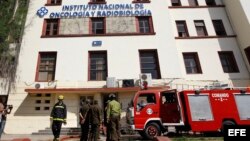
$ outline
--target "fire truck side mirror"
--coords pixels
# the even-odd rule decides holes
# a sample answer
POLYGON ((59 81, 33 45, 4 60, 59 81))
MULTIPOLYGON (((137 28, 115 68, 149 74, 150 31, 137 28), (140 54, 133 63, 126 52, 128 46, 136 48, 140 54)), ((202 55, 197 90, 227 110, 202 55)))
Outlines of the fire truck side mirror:
POLYGON ((240 90, 241 95, 242 94, 246 94, 246 91, 244 90, 240 90))
POLYGON ((197 95, 201 94, 200 93, 200 90, 195 90, 194 94, 195 93, 197 95))

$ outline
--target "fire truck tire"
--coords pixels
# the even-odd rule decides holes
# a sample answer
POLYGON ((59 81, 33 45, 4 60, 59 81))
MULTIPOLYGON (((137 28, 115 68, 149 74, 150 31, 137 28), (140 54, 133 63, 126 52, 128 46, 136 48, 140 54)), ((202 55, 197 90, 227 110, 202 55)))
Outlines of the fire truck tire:
POLYGON ((161 135, 161 131, 160 126, 156 123, 149 123, 144 130, 144 137, 147 139, 151 139, 151 140, 157 136, 160 136, 161 135))
POLYGON ((230 125, 235 125, 235 122, 234 122, 230 120, 226 120, 224 121, 223 121, 221 129, 221 132, 224 133, 225 126, 230 125))

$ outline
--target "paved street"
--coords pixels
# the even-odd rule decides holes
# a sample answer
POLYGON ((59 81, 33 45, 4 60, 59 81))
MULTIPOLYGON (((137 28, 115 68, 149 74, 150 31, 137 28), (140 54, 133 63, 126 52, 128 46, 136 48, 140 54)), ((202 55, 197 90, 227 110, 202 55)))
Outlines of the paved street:
MULTIPOLYGON (((52 135, 33 135, 27 134, 29 135, 21 134, 22 135, 13 134, 15 135, 11 134, 3 134, 1 140, 2 141, 52 141, 53 137, 52 135)), ((142 140, 140 136, 138 135, 123 135, 122 137, 122 141, 144 141, 146 140, 142 140)), ((75 136, 62 136, 60 137, 62 141, 79 141, 79 137, 75 136)), ((101 138, 100 141, 106 141, 106 137, 102 135, 101 134, 101 138)))

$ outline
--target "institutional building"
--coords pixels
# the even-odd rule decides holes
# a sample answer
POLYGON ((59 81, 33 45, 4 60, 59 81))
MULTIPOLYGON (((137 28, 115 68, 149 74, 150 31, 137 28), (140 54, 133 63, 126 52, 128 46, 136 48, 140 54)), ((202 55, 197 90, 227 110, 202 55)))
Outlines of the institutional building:
MULTIPOLYGON (((226 7, 221 0, 90 0, 86 1, 80 0, 34 0, 30 1, 23 39, 20 52, 16 83, 8 98, 8 104, 12 104, 14 108, 8 117, 5 129, 5 133, 28 134, 50 127, 49 119, 52 108, 60 94, 64 95, 68 111, 67 125, 62 127, 78 127, 78 113, 80 106, 80 100, 88 98, 97 100, 104 109, 109 93, 115 93, 122 106, 122 122, 125 118, 125 112, 128 104, 141 86, 142 80, 148 82, 149 88, 160 88, 187 89, 210 88, 221 86, 236 87, 244 87, 249 85, 249 73, 237 41, 238 36, 230 23, 226 7)), ((121 125, 125 127, 124 121, 121 125)))

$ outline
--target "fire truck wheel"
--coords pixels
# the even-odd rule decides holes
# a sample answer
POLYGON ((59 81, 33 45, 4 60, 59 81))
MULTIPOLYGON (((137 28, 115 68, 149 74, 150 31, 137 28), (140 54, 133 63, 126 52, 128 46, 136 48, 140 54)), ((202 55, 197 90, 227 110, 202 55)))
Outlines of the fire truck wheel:
POLYGON ((149 139, 153 139, 154 137, 159 136, 161 135, 161 131, 159 125, 156 123, 149 123, 146 127, 144 131, 144 134, 145 138, 149 139))
POLYGON ((224 121, 223 121, 221 129, 221 132, 224 133, 225 126, 230 125, 235 125, 235 122, 234 122, 230 120, 226 120, 224 121))

